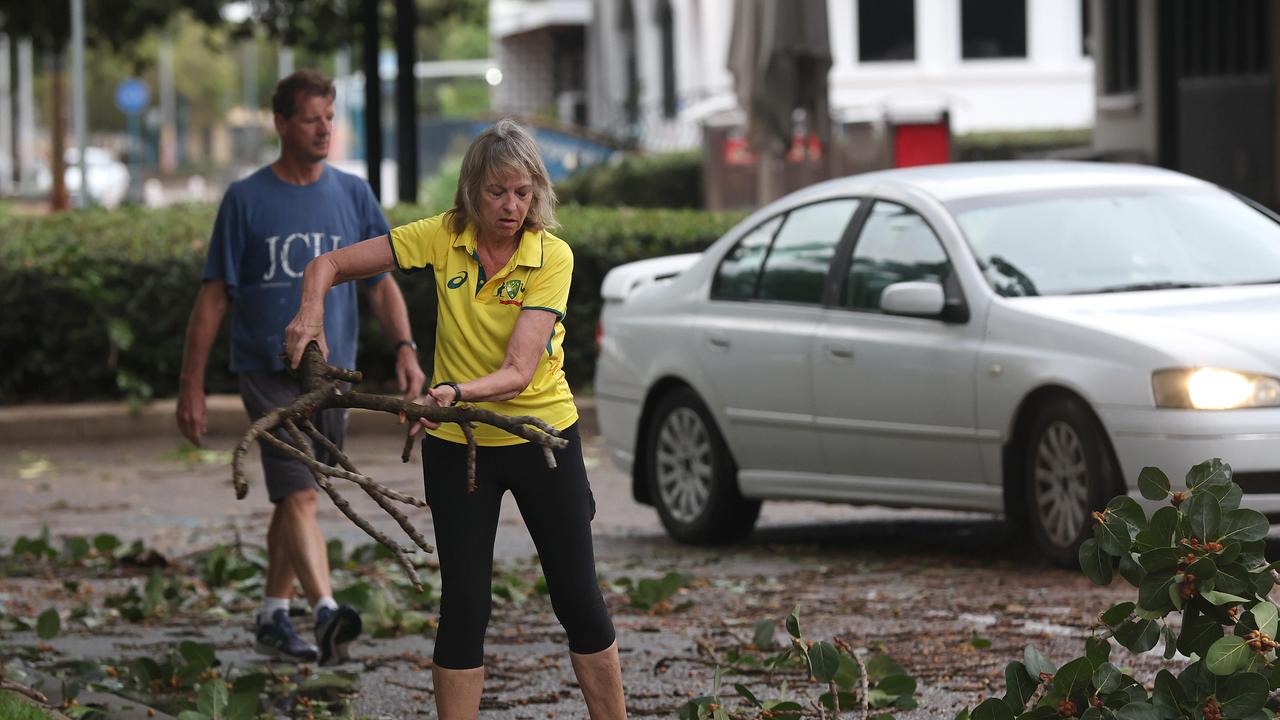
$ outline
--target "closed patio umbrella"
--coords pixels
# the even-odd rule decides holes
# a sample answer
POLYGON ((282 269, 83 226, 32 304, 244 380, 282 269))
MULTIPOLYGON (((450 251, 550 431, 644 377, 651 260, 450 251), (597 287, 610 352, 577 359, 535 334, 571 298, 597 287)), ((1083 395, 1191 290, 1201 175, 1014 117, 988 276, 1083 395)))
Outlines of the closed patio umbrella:
POLYGON ((762 204, 780 196, 782 159, 792 139, 794 110, 801 107, 806 111, 810 127, 826 145, 829 134, 828 88, 827 76, 832 64, 826 0, 739 0, 736 4, 727 66, 734 76, 735 90, 740 107, 746 112, 748 141, 758 156, 758 202, 762 204))

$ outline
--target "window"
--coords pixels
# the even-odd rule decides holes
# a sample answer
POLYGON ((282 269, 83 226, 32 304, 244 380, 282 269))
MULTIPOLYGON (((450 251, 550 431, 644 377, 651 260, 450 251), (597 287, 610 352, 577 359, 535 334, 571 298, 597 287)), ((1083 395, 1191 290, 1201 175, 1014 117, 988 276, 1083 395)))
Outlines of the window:
POLYGON ((1023 58, 1027 56, 1027 23, 1026 0, 961 0, 961 27, 962 55, 964 59, 1023 58))
POLYGON ((878 201, 873 207, 855 244, 839 304, 844 307, 862 310, 879 311, 882 291, 891 284, 910 281, 930 281, 943 284, 950 274, 949 261, 941 244, 926 221, 917 213, 897 203, 878 201))
POLYGON ((802 207, 789 213, 765 258, 756 296, 762 300, 768 300, 816 304, 821 302, 824 282, 837 246, 858 205, 858 200, 845 199, 825 202, 802 207))
POLYGON ((761 268, 771 242, 783 218, 779 216, 768 221, 745 235, 725 257, 720 264, 712 289, 712 298, 743 300, 754 298, 761 268))
POLYGON ((1179 77, 1207 77, 1237 75, 1267 75, 1271 63, 1269 29, 1271 25, 1269 0, 1233 0, 1229 2, 1211 2, 1207 0, 1186 0, 1175 6, 1174 24, 1178 47, 1179 77))
POLYGON ((1102 25, 1103 35, 1103 92, 1108 95, 1133 93, 1138 87, 1138 55, 1137 0, 1109 0, 1103 3, 1104 16, 1102 25))
POLYGON ((859 58, 861 62, 906 61, 915 60, 915 0, 895 0, 888 2, 881 0, 858 0, 858 36, 859 58))

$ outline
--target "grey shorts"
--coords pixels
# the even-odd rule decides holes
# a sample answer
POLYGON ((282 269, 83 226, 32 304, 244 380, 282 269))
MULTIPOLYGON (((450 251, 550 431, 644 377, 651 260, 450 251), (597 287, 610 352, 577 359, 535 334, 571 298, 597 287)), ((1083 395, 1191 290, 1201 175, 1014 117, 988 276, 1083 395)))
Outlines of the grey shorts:
MULTIPOLYGON (((248 371, 239 374, 239 389, 246 410, 253 422, 269 412, 290 404, 302 393, 299 384, 284 371, 248 371)), ((259 439, 259 444, 265 481, 271 502, 278 503, 292 492, 318 488, 309 467, 259 439)), ((347 409, 331 409, 322 411, 312 420, 316 427, 338 447, 342 449, 347 427, 347 409)), ((322 447, 317 453, 316 458, 327 464, 335 464, 322 447)), ((272 433, 283 440, 289 441, 288 433, 282 428, 272 433)))

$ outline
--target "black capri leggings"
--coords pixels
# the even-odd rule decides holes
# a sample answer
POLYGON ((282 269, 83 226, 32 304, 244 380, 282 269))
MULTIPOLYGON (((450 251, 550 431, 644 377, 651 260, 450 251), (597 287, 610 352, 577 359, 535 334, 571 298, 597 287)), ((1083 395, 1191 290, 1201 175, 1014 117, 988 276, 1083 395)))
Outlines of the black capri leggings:
POLYGON ((555 452, 557 469, 548 469, 541 446, 531 443, 477 449, 477 489, 473 494, 466 491, 466 446, 428 436, 423 440, 422 451, 426 498, 432 514, 442 581, 440 612, 433 662, 444 669, 470 669, 483 665, 484 637, 490 617, 493 552, 502 495, 510 489, 537 549, 556 616, 567 633, 570 650, 583 655, 603 651, 615 641, 614 629, 599 588, 595 568, 590 523, 596 511, 582 457, 580 438, 575 424, 561 433, 570 445, 555 452))

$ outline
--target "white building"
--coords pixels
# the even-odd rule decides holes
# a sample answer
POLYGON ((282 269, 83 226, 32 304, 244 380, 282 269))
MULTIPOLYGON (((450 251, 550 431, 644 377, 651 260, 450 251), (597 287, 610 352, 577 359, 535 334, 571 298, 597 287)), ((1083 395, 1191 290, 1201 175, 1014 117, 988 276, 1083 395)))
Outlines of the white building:
MULTIPOLYGON (((1090 128, 1094 119, 1094 67, 1087 50, 1086 4, 1078 0, 827 0, 833 63, 829 77, 831 114, 839 121, 949 112, 954 132, 1075 128, 1090 128)), ((635 137, 650 149, 674 149, 698 145, 701 124, 713 119, 732 120, 737 109, 726 59, 735 0, 490 0, 490 34, 504 80, 494 89, 494 108, 500 112, 548 114, 614 136, 635 137)))

